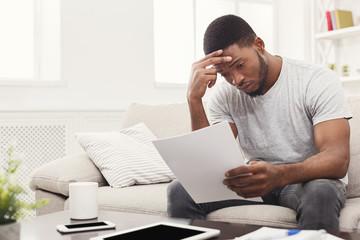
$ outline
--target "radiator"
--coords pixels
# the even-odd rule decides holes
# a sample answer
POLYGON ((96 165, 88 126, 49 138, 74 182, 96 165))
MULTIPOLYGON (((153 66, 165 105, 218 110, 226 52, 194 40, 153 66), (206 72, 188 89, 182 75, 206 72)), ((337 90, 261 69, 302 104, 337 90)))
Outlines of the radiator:
MULTIPOLYGON (((18 170, 18 177, 19 183, 28 194, 22 194, 20 198, 26 203, 34 202, 35 198, 35 193, 30 190, 29 185, 29 177, 32 172, 33 171, 40 166, 52 160, 66 156, 66 144, 67 126, 63 124, 48 125, 44 124, 26 124, 22 123, 21 125, 0 125, 0 145, 1 149, 0 156, 3 156, 1 161, 2 165, 7 159, 7 149, 10 144, 14 144, 14 152, 23 156, 23 161, 18 170)), ((28 215, 33 216, 33 212, 28 215)))
MULTIPOLYGON (((19 183, 23 186, 28 195, 22 195, 21 198, 24 202, 35 202, 35 193, 29 189, 29 181, 30 175, 34 170, 42 165, 59 158, 72 154, 77 154, 83 152, 77 141, 74 137, 74 133, 86 131, 118 131, 124 114, 124 110, 115 110, 113 111, 18 111, 0 111, 0 167, 2 167, 7 156, 6 151, 10 143, 16 142, 15 152, 19 153, 24 156, 23 160, 18 172, 19 183)), ((35 211, 29 215, 35 216, 35 211)))

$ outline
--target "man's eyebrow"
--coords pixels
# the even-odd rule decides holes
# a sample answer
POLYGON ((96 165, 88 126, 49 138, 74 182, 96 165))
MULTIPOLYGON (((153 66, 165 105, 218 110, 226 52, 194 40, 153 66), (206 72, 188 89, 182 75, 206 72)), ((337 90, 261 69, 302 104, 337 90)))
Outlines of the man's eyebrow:
POLYGON ((239 58, 232 63, 229 67, 230 68, 234 65, 241 60, 243 59, 241 57, 239 58))

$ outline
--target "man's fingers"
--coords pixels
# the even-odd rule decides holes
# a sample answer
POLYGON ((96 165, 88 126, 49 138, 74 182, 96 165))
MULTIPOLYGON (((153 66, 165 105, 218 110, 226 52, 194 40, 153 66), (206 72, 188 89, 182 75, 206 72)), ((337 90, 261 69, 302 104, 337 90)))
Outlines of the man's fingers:
POLYGON ((209 80, 211 80, 215 79, 215 81, 217 77, 217 73, 216 69, 200 69, 195 72, 196 77, 200 79, 206 81, 207 79, 208 81, 210 77, 211 79, 209 80))
POLYGON ((204 84, 206 84, 208 88, 210 88, 214 86, 216 82, 217 78, 217 70, 214 68, 209 68, 207 69, 200 69, 195 72, 195 74, 196 78, 200 80, 204 84))
POLYGON ((238 176, 239 175, 249 174, 261 172, 265 170, 266 170, 266 164, 268 163, 261 161, 251 161, 249 165, 245 166, 241 166, 237 168, 232 169, 225 173, 225 176, 229 178, 238 176))
POLYGON ((229 178, 235 177, 240 175, 244 175, 252 173, 254 171, 254 167, 252 166, 242 166, 237 168, 227 171, 229 172, 226 172, 225 176, 229 178))
POLYGON ((191 73, 189 81, 188 94, 188 98, 196 99, 200 99, 205 95, 206 89, 212 87, 216 83, 217 75, 217 70, 213 67, 211 65, 219 64, 227 61, 231 61, 231 57, 225 56, 221 56, 224 50, 219 50, 209 54, 199 61, 193 63, 192 66, 191 73))
POLYGON ((217 78, 217 76, 215 75, 207 75, 204 77, 204 81, 208 83, 208 85, 212 82, 213 82, 213 86, 214 85, 217 78))
POLYGON ((208 59, 213 57, 220 56, 223 52, 223 50, 221 49, 218 50, 213 52, 207 55, 199 61, 202 62, 208 59))
POLYGON ((223 52, 224 51, 220 49, 220 50, 213 52, 207 55, 203 58, 196 62, 195 65, 196 65, 202 68, 205 68, 209 66, 222 63, 231 61, 233 59, 229 56, 220 56, 223 52))
POLYGON ((253 183, 255 179, 250 175, 246 175, 248 176, 242 176, 231 178, 224 179, 223 183, 226 185, 231 186, 229 185, 238 186, 242 186, 247 185, 253 183))
POLYGON ((249 198, 262 196, 265 194, 264 189, 260 186, 255 186, 248 184, 247 185, 241 186, 237 186, 231 185, 226 187, 229 187, 227 188, 233 191, 240 196, 244 197, 245 198, 249 198))
POLYGON ((199 66, 203 68, 206 68, 208 66, 219 64, 227 62, 229 62, 233 59, 229 56, 216 56, 218 57, 213 57, 205 60, 205 61, 199 63, 199 66))
POLYGON ((200 74, 207 75, 217 75, 217 69, 213 67, 205 69, 202 69, 204 68, 198 69, 195 71, 196 75, 202 75, 200 74))
POLYGON ((206 69, 205 74, 208 75, 216 75, 217 73, 217 69, 213 67, 206 69))
POLYGON ((198 78, 199 83, 203 84, 209 87, 212 87, 214 85, 217 78, 217 74, 215 72, 215 74, 210 71, 208 70, 210 69, 203 69, 198 71, 195 73, 197 80, 198 78))

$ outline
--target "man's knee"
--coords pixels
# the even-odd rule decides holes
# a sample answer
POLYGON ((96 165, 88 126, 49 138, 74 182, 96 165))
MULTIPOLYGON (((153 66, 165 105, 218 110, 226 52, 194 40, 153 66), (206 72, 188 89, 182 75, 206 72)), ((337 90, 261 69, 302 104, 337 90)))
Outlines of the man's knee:
POLYGON ((170 183, 167 189, 167 200, 168 198, 167 209, 168 215, 171 217, 188 217, 186 211, 187 213, 187 208, 189 208, 191 204, 192 200, 191 198, 179 181, 175 180, 174 181, 170 183))
POLYGON ((175 180, 169 184, 167 191, 168 202, 167 207, 167 212, 170 217, 175 217, 195 219, 205 219, 206 215, 202 207, 194 202, 194 201, 184 188, 179 181, 175 180))
POLYGON ((298 210, 298 218, 300 227, 310 229, 318 229, 322 228, 331 231, 337 231, 339 226, 338 218, 339 218, 340 211, 346 199, 346 195, 345 186, 339 180, 321 179, 317 179, 308 182, 303 185, 301 203, 298 210))
POLYGON ((183 186, 182 186, 178 180, 174 180, 168 185, 167 192, 167 196, 168 202, 173 203, 173 202, 176 203, 180 199, 187 193, 183 186))
POLYGON ((303 189, 303 193, 304 201, 310 201, 318 204, 322 206, 326 207, 327 204, 336 204, 341 208, 346 198, 346 192, 345 187, 342 182, 338 180, 326 179, 317 179, 308 182, 304 184, 303 189))
POLYGON ((182 187, 180 183, 176 180, 174 180, 168 185, 167 190, 167 208, 168 214, 171 218, 175 207, 174 206, 176 205, 176 201, 177 197, 176 196, 179 188, 182 187))

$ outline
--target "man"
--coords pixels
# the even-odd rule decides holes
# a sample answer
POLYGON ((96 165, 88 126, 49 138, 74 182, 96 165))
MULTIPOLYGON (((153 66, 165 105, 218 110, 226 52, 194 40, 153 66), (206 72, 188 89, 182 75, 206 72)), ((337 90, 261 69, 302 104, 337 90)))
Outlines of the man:
MULTIPOLYGON (((306 229, 324 229, 331 231, 339 231, 339 213, 346 200, 347 171, 349 163, 349 140, 350 132, 348 120, 352 115, 346 103, 343 90, 340 82, 332 71, 314 66, 307 63, 272 55, 266 51, 264 42, 256 35, 251 27, 241 18, 233 15, 226 15, 215 20, 209 25, 204 37, 204 51, 206 56, 193 64, 189 84, 187 96, 191 115, 192 129, 196 130, 225 120, 228 121, 235 137, 238 137, 248 165, 229 170, 225 175, 224 185, 244 198, 261 197, 265 203, 287 207, 296 211, 299 228, 306 229), (207 118, 202 102, 206 89, 215 86, 218 72, 227 80, 217 86, 208 105, 209 113, 207 118)), ((250 203, 243 200, 235 200, 196 204, 177 180, 168 185, 168 214, 173 217, 197 218, 204 219, 209 212, 225 207, 241 205, 250 203)))

